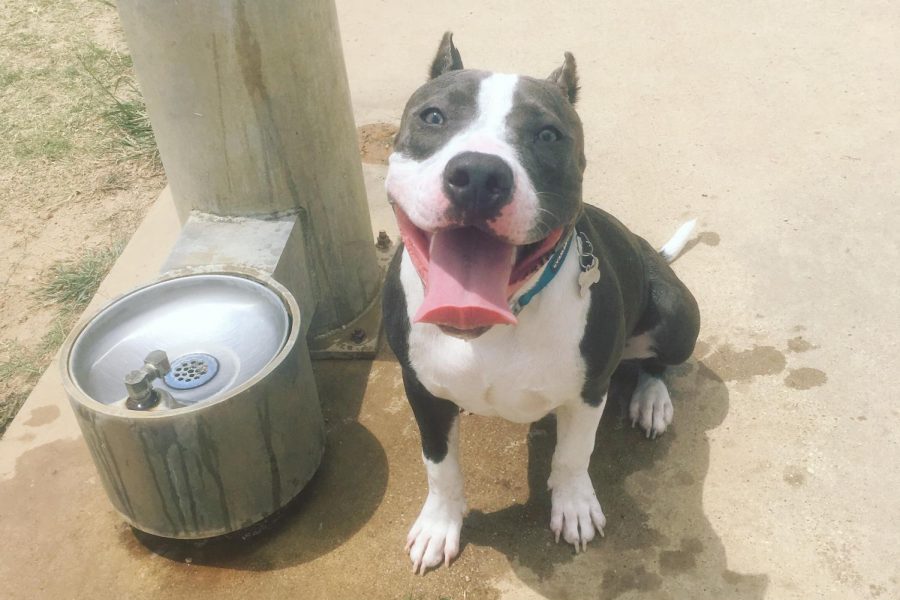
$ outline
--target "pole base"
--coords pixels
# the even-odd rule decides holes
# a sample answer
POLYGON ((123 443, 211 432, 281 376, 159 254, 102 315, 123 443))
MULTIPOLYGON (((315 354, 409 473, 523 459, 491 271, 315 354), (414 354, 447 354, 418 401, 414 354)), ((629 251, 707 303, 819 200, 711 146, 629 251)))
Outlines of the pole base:
MULTIPOLYGON (((307 339, 310 355, 313 360, 334 359, 359 359, 370 360, 375 358, 380 347, 383 336, 382 317, 382 290, 380 289, 369 305, 358 317, 337 329, 326 332, 307 339)), ((376 257, 382 280, 384 274, 398 246, 385 236, 376 246, 376 257)))

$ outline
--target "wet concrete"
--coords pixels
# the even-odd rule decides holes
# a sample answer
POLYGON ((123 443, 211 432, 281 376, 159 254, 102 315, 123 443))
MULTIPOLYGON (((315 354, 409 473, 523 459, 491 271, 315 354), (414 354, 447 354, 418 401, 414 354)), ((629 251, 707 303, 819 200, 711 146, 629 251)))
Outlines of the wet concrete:
MULTIPOLYGON (((0 512, 6 548, 0 576, 42 582, 38 590, 45 597, 103 597, 110 590, 131 599, 175 592, 181 597, 246 596, 263 586, 270 598, 287 596, 301 588, 312 597, 331 597, 337 584, 372 598, 426 595, 437 588, 450 597, 497 597, 492 582, 511 569, 521 581, 547 598, 575 597, 590 589, 590 597, 616 598, 629 591, 707 589, 713 597, 763 598, 767 580, 764 574, 728 573, 723 544, 705 516, 701 501, 710 450, 706 431, 719 425, 728 412, 728 393, 723 381, 702 362, 690 362, 673 375, 672 386, 685 426, 653 443, 622 421, 616 397, 603 420, 590 470, 609 521, 606 538, 592 544, 586 553, 576 556, 568 546, 554 544, 547 525, 550 498, 545 486, 556 433, 552 416, 530 427, 464 414, 461 452, 472 511, 464 523, 462 555, 450 570, 440 569, 423 578, 411 577, 399 545, 423 498, 425 489, 416 427, 403 397, 399 368, 387 349, 375 362, 320 362, 315 364, 329 432, 325 462, 313 481, 287 508, 255 528, 214 540, 182 541, 159 538, 128 528, 108 505, 82 440, 58 441, 25 453, 19 460, 14 477, 0 484, 0 512), (87 569, 75 576, 69 564, 86 552, 96 564, 119 565, 121 569, 87 569), (590 564, 599 565, 586 577, 572 577, 590 564), (67 573, 65 578, 46 577, 55 571, 67 573)), ((10 590, 12 598, 33 597, 34 589, 10 590)))

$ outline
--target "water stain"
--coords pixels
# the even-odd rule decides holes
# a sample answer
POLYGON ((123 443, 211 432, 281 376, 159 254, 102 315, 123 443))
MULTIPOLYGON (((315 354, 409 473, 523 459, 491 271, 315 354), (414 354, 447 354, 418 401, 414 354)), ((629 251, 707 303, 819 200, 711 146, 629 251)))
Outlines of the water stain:
POLYGON ((721 240, 721 239, 718 233, 710 231, 704 231, 699 234, 697 239, 701 243, 711 246, 718 246, 721 240))
POLYGON ((823 385, 827 382, 827 373, 817 369, 803 367, 805 368, 791 369, 783 382, 789 387, 799 390, 806 390, 823 385))
POLYGON ((802 335, 795 337, 787 341, 788 348, 791 352, 800 353, 805 352, 815 347, 808 341, 804 339, 802 335))
POLYGON ((629 591, 636 591, 647 592, 659 589, 662 585, 662 577, 656 573, 648 572, 643 565, 639 565, 636 569, 626 570, 607 569, 603 575, 602 586, 602 599, 614 599, 629 591))
POLYGON ((60 415, 60 411, 58 407, 54 406, 42 406, 31 411, 28 421, 24 422, 24 425, 32 427, 38 427, 55 421, 60 415))
POLYGON ((264 97, 268 95, 263 77, 261 53, 260 45, 255 36, 245 13, 244 7, 239 4, 236 16, 238 31, 236 42, 238 51, 236 55, 240 64, 241 73, 247 90, 252 94, 264 97))
POLYGON ((772 346, 756 346, 747 350, 737 351, 729 344, 720 345, 710 356, 706 357, 704 361, 707 367, 725 381, 744 381, 749 380, 756 376, 773 375, 782 372, 786 366, 786 360, 784 354, 772 346))
POLYGON ((725 582, 731 584, 739 584, 744 576, 742 574, 732 571, 726 568, 722 573, 722 577, 725 582))
POLYGON ((663 573, 681 573, 696 568, 696 558, 703 550, 703 544, 699 539, 690 537, 682 539, 680 550, 664 551, 660 553, 659 560, 660 567, 663 573))
POLYGON ((70 563, 62 569, 57 559, 64 555, 63 563, 78 552, 56 552, 71 540, 77 540, 78 548, 94 551, 107 548, 108 543, 99 532, 110 523, 108 505, 97 485, 90 483, 94 470, 84 442, 78 439, 56 441, 27 450, 18 457, 14 477, 0 483, 0 512, 3 516, 0 526, 3 541, 2 560, 4 572, 15 572, 18 582, 14 589, 4 589, 4 597, 28 597, 61 598, 76 595, 71 589, 72 575, 82 567, 70 563))
POLYGON ((362 162, 366 163, 388 165, 388 158, 392 152, 394 139, 398 131, 397 126, 387 123, 380 122, 363 125, 357 128, 357 135, 360 155, 362 162))
POLYGON ((694 484, 696 480, 693 475, 688 472, 684 470, 679 470, 675 475, 674 479, 676 484, 683 486, 688 486, 694 484))
POLYGON ((710 352, 712 348, 710 344, 702 340, 697 340, 695 346, 693 354, 696 357, 701 358, 706 356, 710 352))
POLYGON ((660 479, 656 474, 648 472, 638 472, 631 476, 630 481, 640 493, 646 496, 651 497, 659 490, 661 483, 660 479))
POLYGON ((792 465, 790 465, 784 469, 783 480, 793 487, 800 487, 804 485, 806 481, 806 469, 792 465))

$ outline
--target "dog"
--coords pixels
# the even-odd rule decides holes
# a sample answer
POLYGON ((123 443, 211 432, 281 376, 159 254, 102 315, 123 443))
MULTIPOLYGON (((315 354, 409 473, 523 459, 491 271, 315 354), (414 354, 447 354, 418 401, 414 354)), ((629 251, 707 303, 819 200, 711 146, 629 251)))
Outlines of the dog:
POLYGON ((467 510, 458 455, 459 409, 527 424, 555 412, 557 437, 548 484, 551 494, 550 530, 582 552, 607 523, 587 469, 611 382, 633 386, 628 415, 653 438, 672 424, 673 406, 662 376, 667 366, 683 363, 692 354, 701 324, 697 302, 667 264, 683 249, 693 223, 685 224, 659 252, 606 212, 582 202, 582 177, 586 165, 582 126, 574 108, 579 90, 575 58, 566 52, 563 64, 546 79, 465 69, 450 32, 444 34, 431 67, 429 80, 411 95, 402 116, 385 184, 403 240, 389 267, 382 295, 386 337, 400 364, 406 394, 419 428, 428 484, 427 498, 407 538, 406 548, 416 573, 451 562, 459 552, 461 526, 467 510))

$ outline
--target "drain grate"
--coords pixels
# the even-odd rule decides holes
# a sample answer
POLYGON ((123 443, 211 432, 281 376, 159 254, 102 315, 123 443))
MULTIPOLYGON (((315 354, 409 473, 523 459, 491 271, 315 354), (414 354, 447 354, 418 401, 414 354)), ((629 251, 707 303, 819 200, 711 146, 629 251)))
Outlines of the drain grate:
POLYGON ((192 389, 203 385, 209 381, 217 374, 219 366, 218 361, 211 355, 200 353, 194 353, 182 356, 171 362, 171 369, 164 379, 166 384, 172 388, 181 390, 192 389))

